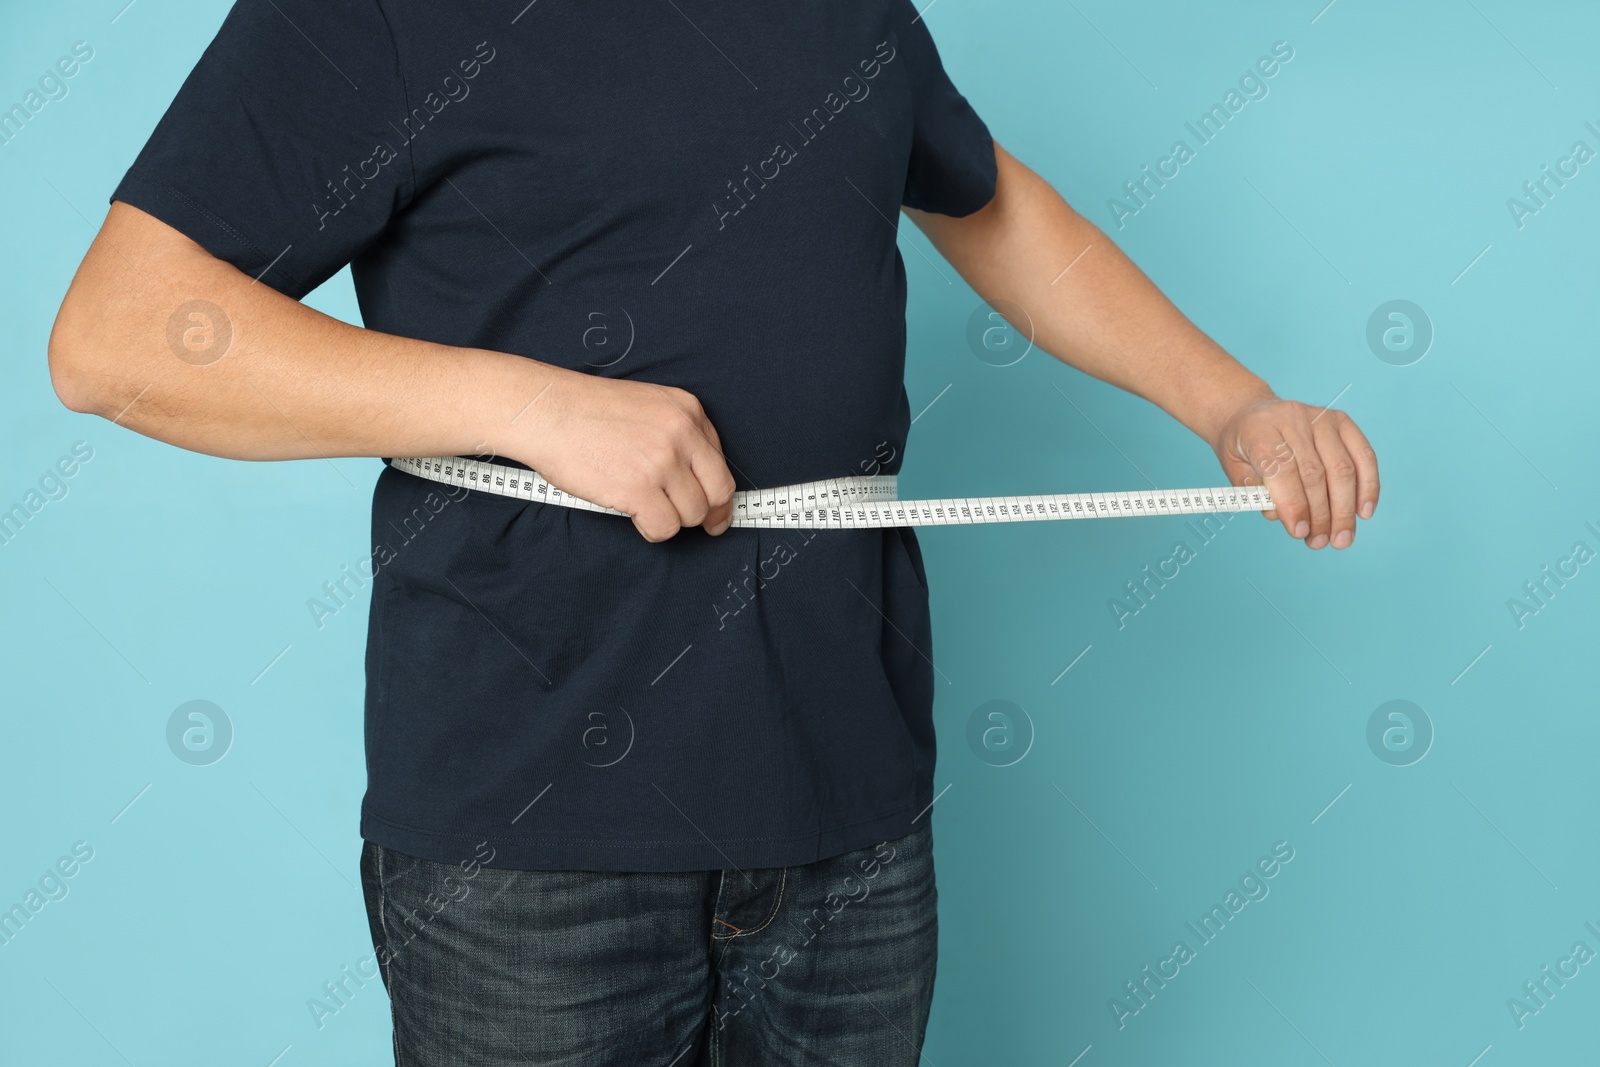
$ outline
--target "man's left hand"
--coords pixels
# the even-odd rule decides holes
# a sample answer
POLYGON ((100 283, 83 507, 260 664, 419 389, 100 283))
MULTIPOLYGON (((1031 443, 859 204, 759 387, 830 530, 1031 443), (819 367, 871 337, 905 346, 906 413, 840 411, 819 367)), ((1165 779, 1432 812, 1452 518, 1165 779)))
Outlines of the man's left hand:
POLYGON ((1251 401, 1240 408, 1223 425, 1212 445, 1232 485, 1266 485, 1276 507, 1261 514, 1281 521, 1286 531, 1314 550, 1330 544, 1342 550, 1353 542, 1357 515, 1370 520, 1379 498, 1379 478, 1375 451, 1356 424, 1345 412, 1273 397, 1251 401))

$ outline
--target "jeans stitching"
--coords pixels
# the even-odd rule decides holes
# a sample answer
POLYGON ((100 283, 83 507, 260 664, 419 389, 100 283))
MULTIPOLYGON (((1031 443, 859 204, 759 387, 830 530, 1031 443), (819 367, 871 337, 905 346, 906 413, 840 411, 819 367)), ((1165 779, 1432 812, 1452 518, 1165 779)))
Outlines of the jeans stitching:
POLYGON ((389 938, 386 916, 387 891, 383 873, 384 847, 375 845, 378 888, 378 904, 380 928, 383 934, 384 944, 380 964, 387 973, 386 987, 391 1003, 391 1029, 393 1050, 395 1061, 399 1063, 397 991, 392 965, 392 958, 388 950, 389 938))
MULTIPOLYGON (((746 935, 758 933, 770 926, 780 912, 786 891, 787 875, 787 868, 780 870, 780 881, 776 900, 772 910, 768 917, 760 926, 724 937, 713 933, 713 940, 722 940, 722 952, 717 959, 717 966, 719 970, 733 940, 746 935)), ((722 1060, 716 1009, 713 1002, 712 1023, 710 1027, 711 1067, 721 1067, 722 1060)), ((719 880, 718 904, 721 898, 721 884, 719 880)))
MULTIPOLYGON (((724 889, 726 885, 726 869, 719 872, 717 892, 713 902, 712 915, 712 923, 718 922, 716 916, 719 911, 724 889)), ((712 965, 719 968, 727 950, 727 942, 717 935, 713 925, 710 931, 710 935, 713 946, 721 942, 721 951, 716 957, 712 965)))
POLYGON ((758 933, 770 926, 777 916, 781 908, 785 892, 786 885, 787 867, 780 872, 780 884, 778 890, 777 899, 769 916, 760 926, 746 930, 742 930, 730 935, 723 935, 713 934, 713 938, 730 942, 739 937, 758 933))
MULTIPOLYGON (((713 905, 711 914, 713 922, 715 922, 717 913, 720 909, 720 905, 726 881, 726 870, 719 871, 719 876, 716 895, 713 901, 713 905)), ((713 941, 718 940, 713 928, 712 935, 713 941)))

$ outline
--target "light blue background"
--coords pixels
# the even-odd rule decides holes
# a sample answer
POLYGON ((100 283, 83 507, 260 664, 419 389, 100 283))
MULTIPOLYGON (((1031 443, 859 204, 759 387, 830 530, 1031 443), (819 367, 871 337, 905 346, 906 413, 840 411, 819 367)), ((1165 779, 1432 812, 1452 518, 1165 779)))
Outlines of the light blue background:
MULTIPOLYGON (((1109 233, 1199 325, 1288 397, 1349 410, 1379 450, 1384 500, 1349 552, 1310 552, 1255 515, 1239 515, 1120 630, 1107 603, 1190 534, 1178 519, 924 530, 933 593, 941 752, 936 815, 943 947, 926 1063, 1081 1064, 1555 1064, 1592 1060, 1600 1034, 1600 963, 1590 963, 1519 1030, 1505 1003, 1600 924, 1595 693, 1600 567, 1585 567, 1519 630, 1506 602, 1580 540, 1597 549, 1594 284, 1600 164, 1590 164, 1519 230, 1505 202, 1600 122, 1599 11, 1576 3, 1145 3, 943 0, 927 14, 952 76, 1003 142, 1109 233), (1295 859, 1122 1030, 1106 1002, 1175 941, 1280 839, 1295 859), (1122 230, 1106 201, 1151 163, 1280 39, 1295 58, 1122 230), (1368 315, 1391 298, 1421 304, 1437 332, 1427 357, 1403 368, 1379 360, 1364 340, 1368 315), (1405 768, 1379 761, 1365 740, 1368 716, 1391 698, 1417 702, 1437 731, 1426 758, 1405 768), (1036 737, 1020 763, 989 766, 966 743, 968 716, 995 698, 1023 707, 1036 737)), ((387 1003, 375 980, 318 1030, 306 1002, 371 951, 357 885, 364 601, 314 628, 305 601, 363 554, 374 460, 249 464, 189 454, 59 406, 46 376, 47 330, 117 181, 226 12, 222 0, 96 0, 76 5, 8 4, 0 18, 0 105, 10 106, 77 39, 97 55, 0 155, 5 390, 0 390, 0 507, 10 507, 79 439, 95 456, 0 554, 4 616, 0 906, 9 906, 80 839, 95 856, 0 953, 0 1061, 31 1064, 374 1064, 386 1061, 387 1003), (163 736, 172 709, 196 697, 221 704, 237 730, 230 753, 209 768, 175 760, 163 736)), ((1155 408, 1034 352, 1012 367, 986 365, 964 340, 977 299, 909 224, 901 236, 911 283, 908 388, 917 419, 902 487, 911 495, 1213 485, 1223 481, 1207 447, 1155 408)), ((347 273, 308 302, 358 322, 347 273)))

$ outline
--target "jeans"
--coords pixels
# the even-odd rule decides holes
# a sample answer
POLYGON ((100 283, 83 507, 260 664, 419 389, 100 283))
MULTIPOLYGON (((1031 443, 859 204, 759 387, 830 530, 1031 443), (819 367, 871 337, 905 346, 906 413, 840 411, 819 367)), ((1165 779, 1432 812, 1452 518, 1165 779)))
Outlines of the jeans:
POLYGON ((370 929, 391 1004, 396 1067, 498 1067, 513 1064, 547 1067, 783 1067, 915 1067, 919 1059, 935 978, 937 919, 930 827, 902 838, 803 866, 739 871, 734 869, 670 873, 496 870, 489 846, 458 866, 421 860, 366 841, 360 868, 370 929))

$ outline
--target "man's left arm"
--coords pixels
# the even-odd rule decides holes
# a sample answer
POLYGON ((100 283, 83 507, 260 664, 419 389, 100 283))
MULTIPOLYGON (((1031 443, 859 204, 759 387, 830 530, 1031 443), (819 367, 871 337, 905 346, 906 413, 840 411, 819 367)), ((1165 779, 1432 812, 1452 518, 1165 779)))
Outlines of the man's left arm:
POLYGON ((1376 455, 1364 435, 1345 412, 1282 399, 1186 318, 1103 232, 1081 216, 1044 180, 996 144, 997 174, 995 197, 985 207, 963 218, 902 209, 986 302, 1009 301, 1027 309, 1036 345, 1062 362, 1152 402, 1209 443, 1233 485, 1266 484, 1277 509, 1262 513, 1313 549, 1347 547, 1354 538, 1357 515, 1370 519, 1380 494, 1376 455))

